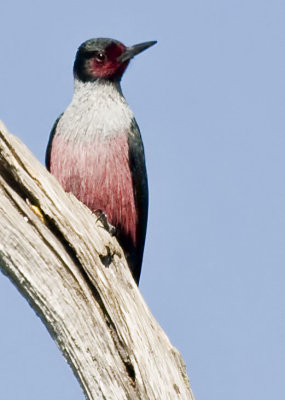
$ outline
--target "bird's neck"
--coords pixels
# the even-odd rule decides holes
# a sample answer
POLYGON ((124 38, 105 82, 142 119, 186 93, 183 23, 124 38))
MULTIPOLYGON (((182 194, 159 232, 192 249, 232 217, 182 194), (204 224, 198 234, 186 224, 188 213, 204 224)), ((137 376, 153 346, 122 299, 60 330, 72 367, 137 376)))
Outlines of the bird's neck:
POLYGON ((98 79, 94 81, 84 82, 75 78, 74 81, 74 97, 81 96, 86 96, 87 98, 92 97, 97 97, 99 94, 105 96, 103 95, 112 96, 110 97, 116 96, 117 98, 121 98, 125 100, 122 92, 120 83, 119 81, 115 81, 103 79, 98 79))

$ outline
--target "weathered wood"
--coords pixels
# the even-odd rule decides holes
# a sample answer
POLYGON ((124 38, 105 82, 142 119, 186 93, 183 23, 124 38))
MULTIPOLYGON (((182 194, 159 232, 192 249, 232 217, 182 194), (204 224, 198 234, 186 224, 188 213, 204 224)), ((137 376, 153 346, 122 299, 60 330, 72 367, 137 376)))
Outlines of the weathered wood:
POLYGON ((109 235, 95 216, 71 194, 66 194, 57 182, 33 156, 28 149, 1 124, 0 129, 0 266, 27 299, 46 325, 77 377, 87 398, 91 400, 106 399, 156 399, 160 400, 193 399, 184 364, 179 352, 171 345, 167 337, 151 314, 130 274, 122 251, 115 238, 109 235), (33 212, 31 204, 41 210, 42 216, 33 212))

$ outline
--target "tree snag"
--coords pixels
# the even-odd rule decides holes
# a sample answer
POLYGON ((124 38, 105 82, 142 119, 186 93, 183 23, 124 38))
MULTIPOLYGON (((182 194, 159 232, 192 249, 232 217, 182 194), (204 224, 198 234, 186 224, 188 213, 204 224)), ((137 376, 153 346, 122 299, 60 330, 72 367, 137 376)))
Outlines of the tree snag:
POLYGON ((111 400, 130 399, 185 400, 194 398, 190 389, 185 366, 180 354, 170 343, 167 337, 148 309, 131 275, 122 251, 117 242, 104 228, 97 216, 70 194, 65 193, 56 180, 18 139, 9 133, 1 122, 0 132, 0 267, 25 297, 44 323, 76 375, 88 400, 106 399, 111 400))

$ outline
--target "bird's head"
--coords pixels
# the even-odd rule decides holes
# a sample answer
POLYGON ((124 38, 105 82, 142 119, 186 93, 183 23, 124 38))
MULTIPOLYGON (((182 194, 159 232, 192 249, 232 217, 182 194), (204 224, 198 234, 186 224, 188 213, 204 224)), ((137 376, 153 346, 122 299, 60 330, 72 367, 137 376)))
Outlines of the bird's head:
POLYGON ((127 47, 117 40, 105 38, 99 38, 95 39, 91 39, 81 44, 77 52, 74 64, 74 77, 84 82, 93 81, 99 79, 120 80, 131 59, 133 57, 156 43, 156 41, 151 41, 138 44, 133 46, 127 47))

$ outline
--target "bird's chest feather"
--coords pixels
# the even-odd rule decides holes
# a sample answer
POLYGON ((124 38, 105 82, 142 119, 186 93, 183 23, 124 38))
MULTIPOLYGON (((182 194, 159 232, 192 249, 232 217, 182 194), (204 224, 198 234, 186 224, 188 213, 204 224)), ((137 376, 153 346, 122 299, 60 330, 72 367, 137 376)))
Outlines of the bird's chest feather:
MULTIPOLYGON (((124 230, 124 232, 132 237, 134 244, 136 240, 136 230, 137 220, 132 179, 129 162, 128 129, 130 116, 123 110, 124 114, 119 123, 113 119, 113 113, 108 117, 106 110, 98 113, 98 108, 92 118, 92 111, 84 109, 72 114, 73 118, 65 113, 59 123, 52 143, 50 171, 57 178, 67 192, 71 192, 81 201, 93 211, 100 209, 106 213, 108 220, 111 224, 124 230)), ((114 114, 122 112, 119 108, 113 107, 114 114)))

